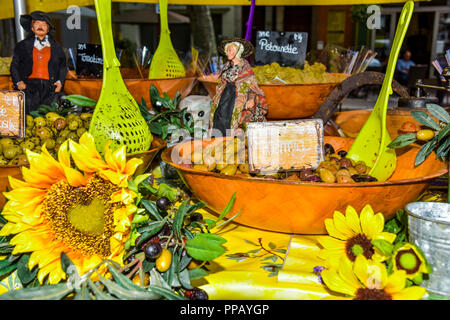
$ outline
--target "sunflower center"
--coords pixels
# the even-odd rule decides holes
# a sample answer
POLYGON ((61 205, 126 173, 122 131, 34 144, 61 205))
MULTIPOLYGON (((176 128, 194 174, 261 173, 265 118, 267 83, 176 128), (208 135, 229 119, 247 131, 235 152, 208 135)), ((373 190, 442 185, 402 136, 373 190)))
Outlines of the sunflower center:
POLYGON ((105 205, 102 200, 96 198, 88 205, 79 204, 68 212, 68 219, 74 228, 85 234, 101 235, 104 229, 105 222, 104 215, 105 209, 105 205))
POLYGON ((374 249, 372 244, 370 240, 363 234, 358 234, 353 237, 347 240, 346 246, 346 250, 345 250, 348 257, 351 261, 355 261, 356 258, 359 254, 363 254, 367 259, 371 259, 371 258, 374 253, 374 249))
POLYGON ((381 289, 360 288, 356 291, 356 293, 354 299, 355 300, 392 300, 392 296, 387 293, 382 289, 381 289))
POLYGON ((119 188, 107 180, 105 180, 94 174, 89 180, 85 187, 74 187, 63 181, 56 183, 51 187, 43 204, 43 210, 48 223, 52 230, 54 238, 61 241, 66 245, 76 251, 84 255, 98 255, 105 258, 110 255, 110 239, 114 232, 114 211, 121 205, 118 203, 112 204, 110 201, 111 195, 119 188))
POLYGON ((403 250, 398 252, 395 258, 396 262, 397 268, 401 270, 405 270, 407 274, 412 274, 416 272, 417 272, 420 267, 420 261, 413 249, 408 249, 410 250, 403 250))

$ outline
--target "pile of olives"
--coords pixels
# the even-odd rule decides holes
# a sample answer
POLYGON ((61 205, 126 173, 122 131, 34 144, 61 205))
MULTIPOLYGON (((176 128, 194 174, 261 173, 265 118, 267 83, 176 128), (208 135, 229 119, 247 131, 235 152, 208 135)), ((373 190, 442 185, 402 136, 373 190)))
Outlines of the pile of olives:
POLYGON ((223 141, 223 154, 217 153, 213 147, 202 151, 194 151, 191 155, 191 164, 183 165, 197 170, 218 173, 228 175, 248 177, 256 177, 274 180, 284 180, 314 182, 339 183, 373 182, 378 180, 376 178, 369 175, 370 169, 363 161, 356 162, 352 159, 346 158, 347 152, 343 150, 336 152, 331 144, 325 144, 324 148, 325 158, 315 170, 311 169, 306 169, 298 171, 284 172, 279 172, 268 174, 260 174, 250 173, 247 154, 247 144, 237 138, 232 140, 223 141), (245 163, 241 163, 236 159, 245 159, 245 163), (227 151, 227 148, 233 148, 234 153, 227 151), (222 164, 223 159, 227 159, 227 164, 222 164))
POLYGON ((41 116, 34 117, 28 114, 26 115, 25 138, 18 139, 6 137, 0 138, 0 165, 27 165, 28 163, 25 152, 26 149, 39 153, 44 142, 50 154, 56 156, 58 150, 61 144, 69 138, 77 142, 83 133, 87 131, 92 117, 92 113, 81 113, 80 115, 73 113, 69 114, 65 117, 53 112, 48 112, 45 117, 41 116))

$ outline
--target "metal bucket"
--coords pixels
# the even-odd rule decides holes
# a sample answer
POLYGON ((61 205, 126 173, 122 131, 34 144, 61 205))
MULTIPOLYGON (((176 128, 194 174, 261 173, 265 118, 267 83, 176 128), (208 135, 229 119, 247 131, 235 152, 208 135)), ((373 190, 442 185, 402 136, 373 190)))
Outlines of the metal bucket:
POLYGON ((408 217, 409 241, 421 248, 433 270, 428 279, 423 281, 422 286, 432 293, 445 296, 450 297, 450 204, 446 203, 428 202, 414 202, 406 205, 406 209, 408 217))

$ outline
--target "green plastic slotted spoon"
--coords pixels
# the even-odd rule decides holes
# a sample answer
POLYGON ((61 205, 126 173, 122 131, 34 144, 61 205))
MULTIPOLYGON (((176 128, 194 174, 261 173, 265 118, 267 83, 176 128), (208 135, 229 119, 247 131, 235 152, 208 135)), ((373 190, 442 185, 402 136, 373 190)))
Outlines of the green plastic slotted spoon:
POLYGON ((367 166, 371 167, 369 174, 374 177, 379 181, 385 181, 391 176, 395 169, 397 162, 395 150, 387 147, 391 140, 386 125, 386 116, 389 97, 392 93, 392 82, 399 53, 404 38, 410 22, 414 7, 413 1, 407 1, 404 6, 401 13, 390 54, 387 68, 380 93, 373 109, 369 117, 362 128, 348 152, 347 157, 355 161, 364 161, 367 166))
POLYGON ((168 4, 168 0, 159 0, 160 12, 161 25, 160 36, 160 41, 152 59, 149 71, 149 79, 157 79, 178 78, 185 77, 186 73, 183 63, 180 60, 172 44, 170 36, 170 31, 168 27, 168 15, 167 17, 168 4))
POLYGON ((128 90, 124 82, 120 72, 120 63, 116 56, 112 33, 111 16, 111 0, 95 0, 95 5, 102 47, 103 63, 103 79, 101 92, 91 120, 89 131, 94 137, 97 149, 103 155, 105 145, 108 140, 112 140, 111 149, 113 150, 120 146, 127 145, 127 154, 133 154, 148 151, 152 141, 152 136, 148 126, 140 111, 136 102, 128 90))

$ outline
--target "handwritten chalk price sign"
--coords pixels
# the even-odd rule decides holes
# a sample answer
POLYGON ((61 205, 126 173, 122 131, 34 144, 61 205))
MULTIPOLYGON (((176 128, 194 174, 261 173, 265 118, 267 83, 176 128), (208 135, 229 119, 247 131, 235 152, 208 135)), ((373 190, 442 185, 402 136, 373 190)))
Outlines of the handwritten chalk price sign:
POLYGON ((251 173, 266 173, 296 171, 309 168, 316 169, 324 158, 324 151, 323 144, 324 142, 323 123, 321 119, 306 119, 302 120, 256 122, 248 123, 247 130, 249 169, 251 173))
POLYGON ((78 43, 77 46, 76 71, 77 75, 88 76, 94 76, 98 78, 102 77, 103 66, 102 49, 101 45, 86 43, 78 43))
POLYGON ((0 136, 4 137, 25 138, 25 119, 24 94, 22 91, 6 90, 0 90, 0 136))
POLYGON ((308 33, 304 32, 289 32, 267 31, 257 31, 255 51, 255 65, 262 65, 269 64, 276 62, 283 66, 303 66, 305 60, 308 38, 308 33))

